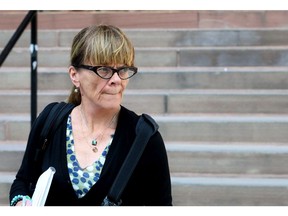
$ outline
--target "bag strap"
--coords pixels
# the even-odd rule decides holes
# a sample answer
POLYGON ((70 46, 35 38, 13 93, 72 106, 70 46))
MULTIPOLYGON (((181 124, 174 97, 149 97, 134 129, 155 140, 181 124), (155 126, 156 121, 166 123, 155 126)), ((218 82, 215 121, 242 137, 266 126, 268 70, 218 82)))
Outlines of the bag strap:
POLYGON ((35 161, 38 161, 46 148, 49 140, 52 134, 56 131, 66 115, 72 110, 75 105, 70 103, 62 102, 55 104, 50 111, 44 123, 43 128, 40 135, 40 142, 42 145, 38 150, 35 157, 35 161))
POLYGON ((138 162, 145 148, 147 143, 152 135, 155 134, 159 127, 152 117, 147 114, 142 114, 139 119, 136 126, 136 137, 132 145, 131 149, 130 149, 126 158, 118 173, 108 194, 103 201, 102 205, 107 206, 116 206, 120 205, 122 201, 120 199, 122 193, 138 162))
POLYGON ((74 105, 70 103, 60 102, 54 106, 50 112, 40 135, 40 139, 43 140, 44 140, 44 142, 42 146, 42 150, 45 150, 48 139, 51 135, 52 134, 56 131, 63 119, 66 115, 74 106, 74 105))

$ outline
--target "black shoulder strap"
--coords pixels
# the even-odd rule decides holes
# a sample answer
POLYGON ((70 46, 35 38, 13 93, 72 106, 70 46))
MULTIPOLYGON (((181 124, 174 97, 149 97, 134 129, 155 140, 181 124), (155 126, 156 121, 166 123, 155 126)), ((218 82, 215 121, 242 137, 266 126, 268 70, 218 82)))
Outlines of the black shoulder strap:
POLYGON ((147 143, 152 135, 155 134, 159 127, 152 117, 146 114, 142 114, 137 123, 136 128, 136 137, 128 154, 123 164, 120 169, 118 174, 108 194, 101 205, 108 206, 114 205, 116 206, 121 204, 120 197, 123 191, 139 160, 145 148, 147 143))
POLYGON ((65 116, 66 116, 67 113, 71 111, 71 109, 76 105, 69 103, 63 102, 59 102, 61 103, 56 104, 51 110, 47 118, 41 133, 40 135, 40 139, 44 141, 42 148, 43 151, 46 148, 45 143, 47 143, 48 137, 55 132, 65 116))
POLYGON ((38 161, 40 156, 43 152, 47 146, 48 142, 48 140, 51 136, 57 129, 65 116, 72 110, 75 105, 70 103, 62 102, 55 104, 48 115, 44 123, 43 128, 40 135, 40 142, 41 146, 38 150, 35 157, 35 161, 38 161))

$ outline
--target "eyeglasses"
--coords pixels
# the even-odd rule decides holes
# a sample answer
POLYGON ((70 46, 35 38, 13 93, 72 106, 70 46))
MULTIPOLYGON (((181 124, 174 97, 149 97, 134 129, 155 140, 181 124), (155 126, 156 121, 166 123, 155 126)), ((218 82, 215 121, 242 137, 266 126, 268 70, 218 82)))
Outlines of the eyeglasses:
POLYGON ((110 79, 116 72, 121 80, 126 80, 130 78, 136 74, 138 70, 138 68, 136 67, 130 67, 126 66, 120 67, 116 69, 112 67, 108 66, 98 66, 80 65, 78 66, 72 65, 77 68, 81 68, 93 71, 96 74, 100 77, 104 79, 110 79))

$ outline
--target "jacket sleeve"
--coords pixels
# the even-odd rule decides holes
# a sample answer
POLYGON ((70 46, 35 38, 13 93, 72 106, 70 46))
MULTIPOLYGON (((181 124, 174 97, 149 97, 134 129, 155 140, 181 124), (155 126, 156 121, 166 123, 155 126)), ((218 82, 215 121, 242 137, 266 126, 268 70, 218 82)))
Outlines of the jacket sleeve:
POLYGON ((170 176, 170 172, 169 168, 168 159, 165 147, 164 142, 160 133, 156 132, 150 139, 129 181, 127 186, 123 192, 122 199, 122 204, 126 206, 172 206, 171 181, 170 176))
POLYGON ((146 178, 146 194, 145 192, 146 200, 146 205, 153 206, 171 206, 172 204, 171 180, 170 174, 168 158, 164 142, 161 135, 158 131, 156 134, 152 136, 148 144, 145 152, 146 156, 146 164, 148 164, 149 169, 145 171, 148 174, 146 178))
POLYGON ((33 184, 34 186, 41 172, 37 167, 41 167, 35 162, 35 157, 37 150, 42 144, 40 141, 40 134, 43 127, 45 121, 49 113, 52 108, 56 103, 49 103, 44 109, 36 119, 32 125, 29 135, 26 147, 22 161, 21 165, 12 184, 10 190, 9 197, 10 203, 14 196, 21 195, 29 195, 31 198, 33 193, 32 186, 33 184))

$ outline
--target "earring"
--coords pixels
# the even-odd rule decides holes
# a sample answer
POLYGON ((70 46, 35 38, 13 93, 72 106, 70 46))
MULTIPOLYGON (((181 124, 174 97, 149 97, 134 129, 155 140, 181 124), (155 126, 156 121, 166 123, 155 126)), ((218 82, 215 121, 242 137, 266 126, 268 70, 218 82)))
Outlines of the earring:
POLYGON ((78 93, 78 88, 76 87, 75 86, 74 93, 78 93))

